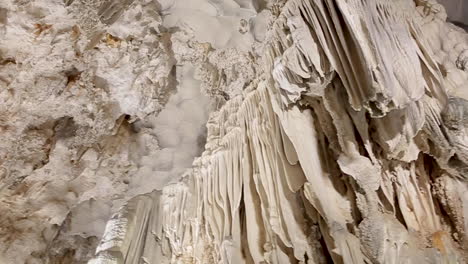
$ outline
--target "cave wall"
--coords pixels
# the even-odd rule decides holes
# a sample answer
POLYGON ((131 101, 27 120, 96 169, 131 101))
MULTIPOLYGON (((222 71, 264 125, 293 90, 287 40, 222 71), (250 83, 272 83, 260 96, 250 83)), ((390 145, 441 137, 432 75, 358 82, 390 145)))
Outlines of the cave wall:
POLYGON ((283 263, 466 263, 468 221, 466 112, 467 106, 468 36, 462 29, 446 21, 456 16, 434 0, 362 1, 327 0, 253 1, 178 1, 45 0, 23 1, 5 0, 0 3, 0 159, 0 263, 283 263))
POLYGON ((466 72, 459 62, 464 59, 467 36, 462 29, 446 23, 442 6, 430 1, 297 1, 274 5, 278 11, 266 37, 265 52, 262 57, 264 72, 246 88, 242 94, 230 100, 209 119, 206 150, 180 182, 166 187, 161 191, 134 198, 107 227, 106 236, 97 250, 98 256, 91 263, 134 263, 139 257, 149 263, 424 263, 462 263, 466 261, 467 223, 466 147, 464 115, 466 107, 466 72))

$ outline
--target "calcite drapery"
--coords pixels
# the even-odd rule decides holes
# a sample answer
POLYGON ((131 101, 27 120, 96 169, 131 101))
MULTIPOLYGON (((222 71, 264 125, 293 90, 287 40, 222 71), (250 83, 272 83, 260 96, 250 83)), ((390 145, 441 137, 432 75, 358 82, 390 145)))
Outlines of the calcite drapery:
POLYGON ((275 7, 280 11, 266 38, 264 61, 265 72, 240 95, 227 102, 208 122, 208 137, 205 151, 180 183, 168 186, 152 198, 148 196, 136 197, 134 202, 148 204, 140 211, 124 208, 123 212, 134 217, 148 217, 153 221, 139 221, 124 228, 137 229, 140 236, 131 236, 132 243, 141 243, 137 251, 122 245, 110 247, 107 241, 113 241, 114 228, 122 226, 111 223, 94 263, 119 262, 128 263, 126 256, 139 257, 147 263, 321 263, 332 261, 336 263, 461 263, 466 262, 467 226, 466 135, 464 121, 467 72, 453 60, 467 47, 467 36, 463 31, 445 23, 443 9, 433 1, 317 1, 295 0, 275 7), (443 34, 451 34, 453 48, 444 38, 443 34))
POLYGON ((29 2, 8 0, 0 4, 0 38, 1 129, 7 139, 0 144, 1 186, 0 263, 83 263, 92 257, 91 263, 462 263, 467 261, 468 198, 466 177, 468 157, 466 131, 468 38, 463 30, 447 23, 444 8, 432 0, 384 0, 190 1, 53 1, 37 0, 29 2), (176 162, 178 158, 194 157, 199 127, 210 102, 216 110, 208 120, 205 150, 181 178, 176 178, 187 162, 176 162), (194 133, 187 137, 173 135, 183 130, 194 133), (193 97, 205 103, 186 104, 193 97), (197 93, 201 90, 210 95, 210 101, 197 93), (191 111, 198 120, 192 123, 188 118, 191 111), (181 117, 183 128, 171 115, 181 117))

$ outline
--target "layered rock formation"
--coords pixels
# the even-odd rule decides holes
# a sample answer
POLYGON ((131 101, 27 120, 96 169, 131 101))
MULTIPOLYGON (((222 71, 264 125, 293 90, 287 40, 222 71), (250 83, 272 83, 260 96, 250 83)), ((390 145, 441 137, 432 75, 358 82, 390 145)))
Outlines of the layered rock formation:
POLYGON ((468 142, 466 133, 468 109, 468 36, 463 29, 448 23, 444 7, 432 0, 369 0, 211 1, 145 0, 123 1, 48 0, 22 1, 8 0, 0 3, 0 71, 1 129, 4 139, 0 144, 1 187, 0 194, 0 263, 325 263, 466 263, 468 246, 468 142))

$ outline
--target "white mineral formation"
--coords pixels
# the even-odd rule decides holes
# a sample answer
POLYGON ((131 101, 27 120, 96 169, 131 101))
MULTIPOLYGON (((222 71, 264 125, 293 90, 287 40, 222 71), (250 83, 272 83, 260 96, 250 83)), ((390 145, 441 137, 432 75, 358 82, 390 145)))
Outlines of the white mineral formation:
POLYGON ((339 0, 0 0, 0 264, 163 264, 167 263, 228 264, 253 263, 263 264, 376 263, 468 263, 468 35, 463 28, 468 24, 468 1, 460 0, 339 0))

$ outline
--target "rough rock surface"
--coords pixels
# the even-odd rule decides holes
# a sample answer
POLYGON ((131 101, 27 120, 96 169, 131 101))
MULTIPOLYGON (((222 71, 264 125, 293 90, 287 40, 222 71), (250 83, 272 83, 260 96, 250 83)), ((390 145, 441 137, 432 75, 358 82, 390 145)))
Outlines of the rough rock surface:
POLYGON ((442 0, 448 11, 434 0, 56 0, 4 0, 0 2, 0 200, 0 264, 75 263, 150 263, 468 263, 468 33, 446 20, 466 23, 468 5, 464 1, 442 0))

